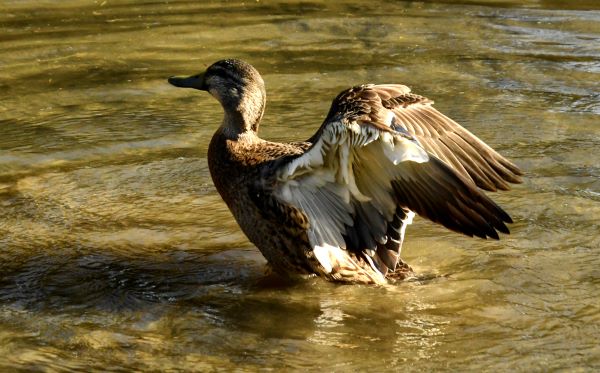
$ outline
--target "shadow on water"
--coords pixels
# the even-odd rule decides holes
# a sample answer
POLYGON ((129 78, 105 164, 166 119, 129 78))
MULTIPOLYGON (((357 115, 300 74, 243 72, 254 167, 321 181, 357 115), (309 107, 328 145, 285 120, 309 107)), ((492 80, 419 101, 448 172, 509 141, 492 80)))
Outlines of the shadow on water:
MULTIPOLYGON (((256 250, 226 250, 213 253, 166 250, 162 253, 100 253, 94 248, 81 246, 68 248, 39 248, 42 253, 20 258, 19 262, 0 263, 3 270, 0 280, 0 307, 4 315, 25 312, 30 319, 41 318, 46 328, 64 318, 70 319, 73 324, 71 333, 80 334, 79 325, 88 325, 94 330, 105 328, 131 333, 136 325, 120 325, 120 320, 137 320, 141 322, 166 322, 187 323, 189 328, 201 330, 201 324, 224 329, 231 333, 250 333, 264 339, 275 338, 304 340, 315 337, 315 330, 322 328, 370 328, 373 309, 382 311, 381 305, 369 304, 368 298, 379 294, 384 305, 387 298, 398 300, 404 292, 449 278, 425 273, 411 280, 384 287, 331 284, 319 278, 292 280, 264 274, 265 262, 256 250), (367 296, 362 302, 361 295, 367 296)), ((408 309, 387 310, 378 316, 378 323, 385 321, 394 324, 403 319, 408 323, 420 323, 407 314, 408 309)), ((350 343, 351 337, 345 331, 336 336, 346 341, 339 345, 350 343)), ((431 308, 413 299, 410 303, 421 309, 431 308)), ((332 343, 325 333, 319 343, 332 343)), ((37 324, 33 322, 25 330, 35 329, 37 324)), ((389 331, 392 335, 396 333, 395 325, 389 331)))
MULTIPOLYGON (((45 254, 31 256, 19 263, 2 263, 3 273, 0 279, 0 300, 15 307, 36 311, 59 311, 89 309, 112 312, 140 310, 154 304, 179 304, 183 302, 193 302, 223 296, 223 293, 247 291, 252 284, 258 284, 261 279, 261 260, 257 254, 240 250, 222 252, 214 254, 195 254, 179 251, 175 251, 162 255, 153 253, 151 257, 144 258, 142 253, 138 253, 139 257, 129 255, 91 253, 87 254, 45 254)), ((83 246, 68 251, 88 252, 83 246)), ((63 251, 56 248, 41 251, 63 251)))
MULTIPOLYGON (((19 261, 0 263, 3 270, 0 280, 0 301, 15 308, 31 311, 56 312, 81 311, 86 309, 104 312, 130 312, 152 308, 156 305, 171 306, 200 306, 212 300, 227 305, 232 303, 233 298, 238 298, 234 305, 247 295, 310 289, 316 286, 319 290, 352 287, 344 284, 330 284, 321 279, 313 278, 293 280, 265 273, 265 262, 257 250, 226 250, 208 254, 204 251, 197 253, 172 249, 146 256, 142 253, 99 253, 95 249, 80 246, 75 248, 42 248, 35 250, 44 253, 19 258, 19 261), (53 251, 62 253, 48 254, 53 251)), ((452 276, 424 273, 403 282, 398 282, 386 288, 400 287, 404 284, 423 285, 452 276)), ((268 303, 268 308, 272 311, 276 304, 268 303)), ((260 301, 251 301, 260 308, 260 301)), ((377 289, 376 285, 364 288, 377 289)))

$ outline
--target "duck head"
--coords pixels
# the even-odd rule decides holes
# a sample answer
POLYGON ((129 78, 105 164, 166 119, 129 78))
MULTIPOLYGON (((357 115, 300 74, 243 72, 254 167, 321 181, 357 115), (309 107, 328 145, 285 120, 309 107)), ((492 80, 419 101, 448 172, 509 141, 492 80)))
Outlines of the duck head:
POLYGON ((208 67, 205 72, 187 77, 169 77, 168 82, 177 87, 198 89, 208 92, 220 102, 224 110, 223 130, 232 135, 238 135, 250 131, 257 132, 260 121, 264 112, 266 97, 264 82, 257 70, 252 66, 244 61, 233 59, 225 59, 217 62, 208 67))

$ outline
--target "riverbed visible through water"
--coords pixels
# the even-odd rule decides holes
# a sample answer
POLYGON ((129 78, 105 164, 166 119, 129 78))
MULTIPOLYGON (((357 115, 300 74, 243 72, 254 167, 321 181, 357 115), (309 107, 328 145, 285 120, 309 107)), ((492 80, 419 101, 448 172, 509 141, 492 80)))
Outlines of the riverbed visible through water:
POLYGON ((230 1, 0 1, 0 371, 249 371, 260 370, 369 371, 592 371, 600 368, 600 9, 596 1, 428 1, 420 2, 230 1), (315 279, 293 284, 265 281, 265 259, 243 235, 211 183, 206 160, 207 145, 222 116, 220 105, 204 92, 176 89, 165 82, 168 76, 198 73, 216 60, 234 56, 252 63, 265 78, 268 101, 260 135, 277 142, 308 139, 324 119, 332 99, 343 89, 362 83, 401 83, 436 102, 435 107, 460 123, 525 170, 524 182, 510 191, 490 194, 514 218, 510 233, 497 241, 464 237, 419 218, 408 229, 402 257, 419 273, 416 279, 388 286, 343 286, 315 279))

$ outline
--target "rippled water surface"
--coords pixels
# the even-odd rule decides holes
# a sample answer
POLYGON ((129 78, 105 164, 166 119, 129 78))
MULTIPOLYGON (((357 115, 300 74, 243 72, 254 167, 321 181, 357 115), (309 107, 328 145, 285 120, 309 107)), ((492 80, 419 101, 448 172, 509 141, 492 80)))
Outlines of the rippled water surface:
POLYGON ((347 2, 344 6, 328 2, 60 1, 3 1, 0 10, 0 370, 35 369, 52 371, 139 370, 321 369, 325 371, 546 370, 591 371, 600 368, 600 149, 600 7, 596 1, 347 2), (512 234, 497 242, 459 236, 418 218, 409 230, 403 257, 420 273, 418 279, 386 287, 336 285, 313 279, 295 285, 264 279, 264 259, 242 234, 214 189, 207 169, 206 150, 210 136, 222 118, 219 104, 205 94, 171 88, 165 80, 169 75, 195 73, 224 56, 247 59, 263 73, 270 98, 261 133, 272 140, 307 139, 321 122, 333 97, 343 88, 367 82, 408 84, 416 92, 436 100, 436 107, 461 123, 527 171, 524 183, 494 197, 513 217, 512 234))

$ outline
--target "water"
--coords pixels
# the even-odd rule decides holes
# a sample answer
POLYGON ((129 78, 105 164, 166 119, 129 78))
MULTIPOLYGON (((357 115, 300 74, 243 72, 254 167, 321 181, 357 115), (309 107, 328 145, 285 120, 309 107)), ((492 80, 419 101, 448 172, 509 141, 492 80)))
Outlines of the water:
POLYGON ((600 260, 598 255, 600 210, 600 6, 594 1, 349 2, 342 6, 323 2, 243 2, 5 1, 0 3, 0 370, 80 371, 280 369, 354 371, 389 369, 415 371, 447 370, 590 371, 600 368, 600 260), (307 139, 320 124, 333 97, 344 88, 363 82, 398 82, 436 101, 436 107, 458 121, 526 170, 525 182, 511 191, 492 196, 513 216, 512 234, 497 242, 465 238, 419 219, 410 227, 403 257, 420 273, 419 279, 388 287, 340 286, 315 279, 299 284, 283 284, 264 279, 264 259, 241 233, 210 182, 205 155, 208 141, 221 117, 220 105, 205 94, 172 88, 165 80, 169 75, 195 73, 221 57, 240 57, 254 64, 264 74, 269 100, 261 134, 275 140, 307 139))

